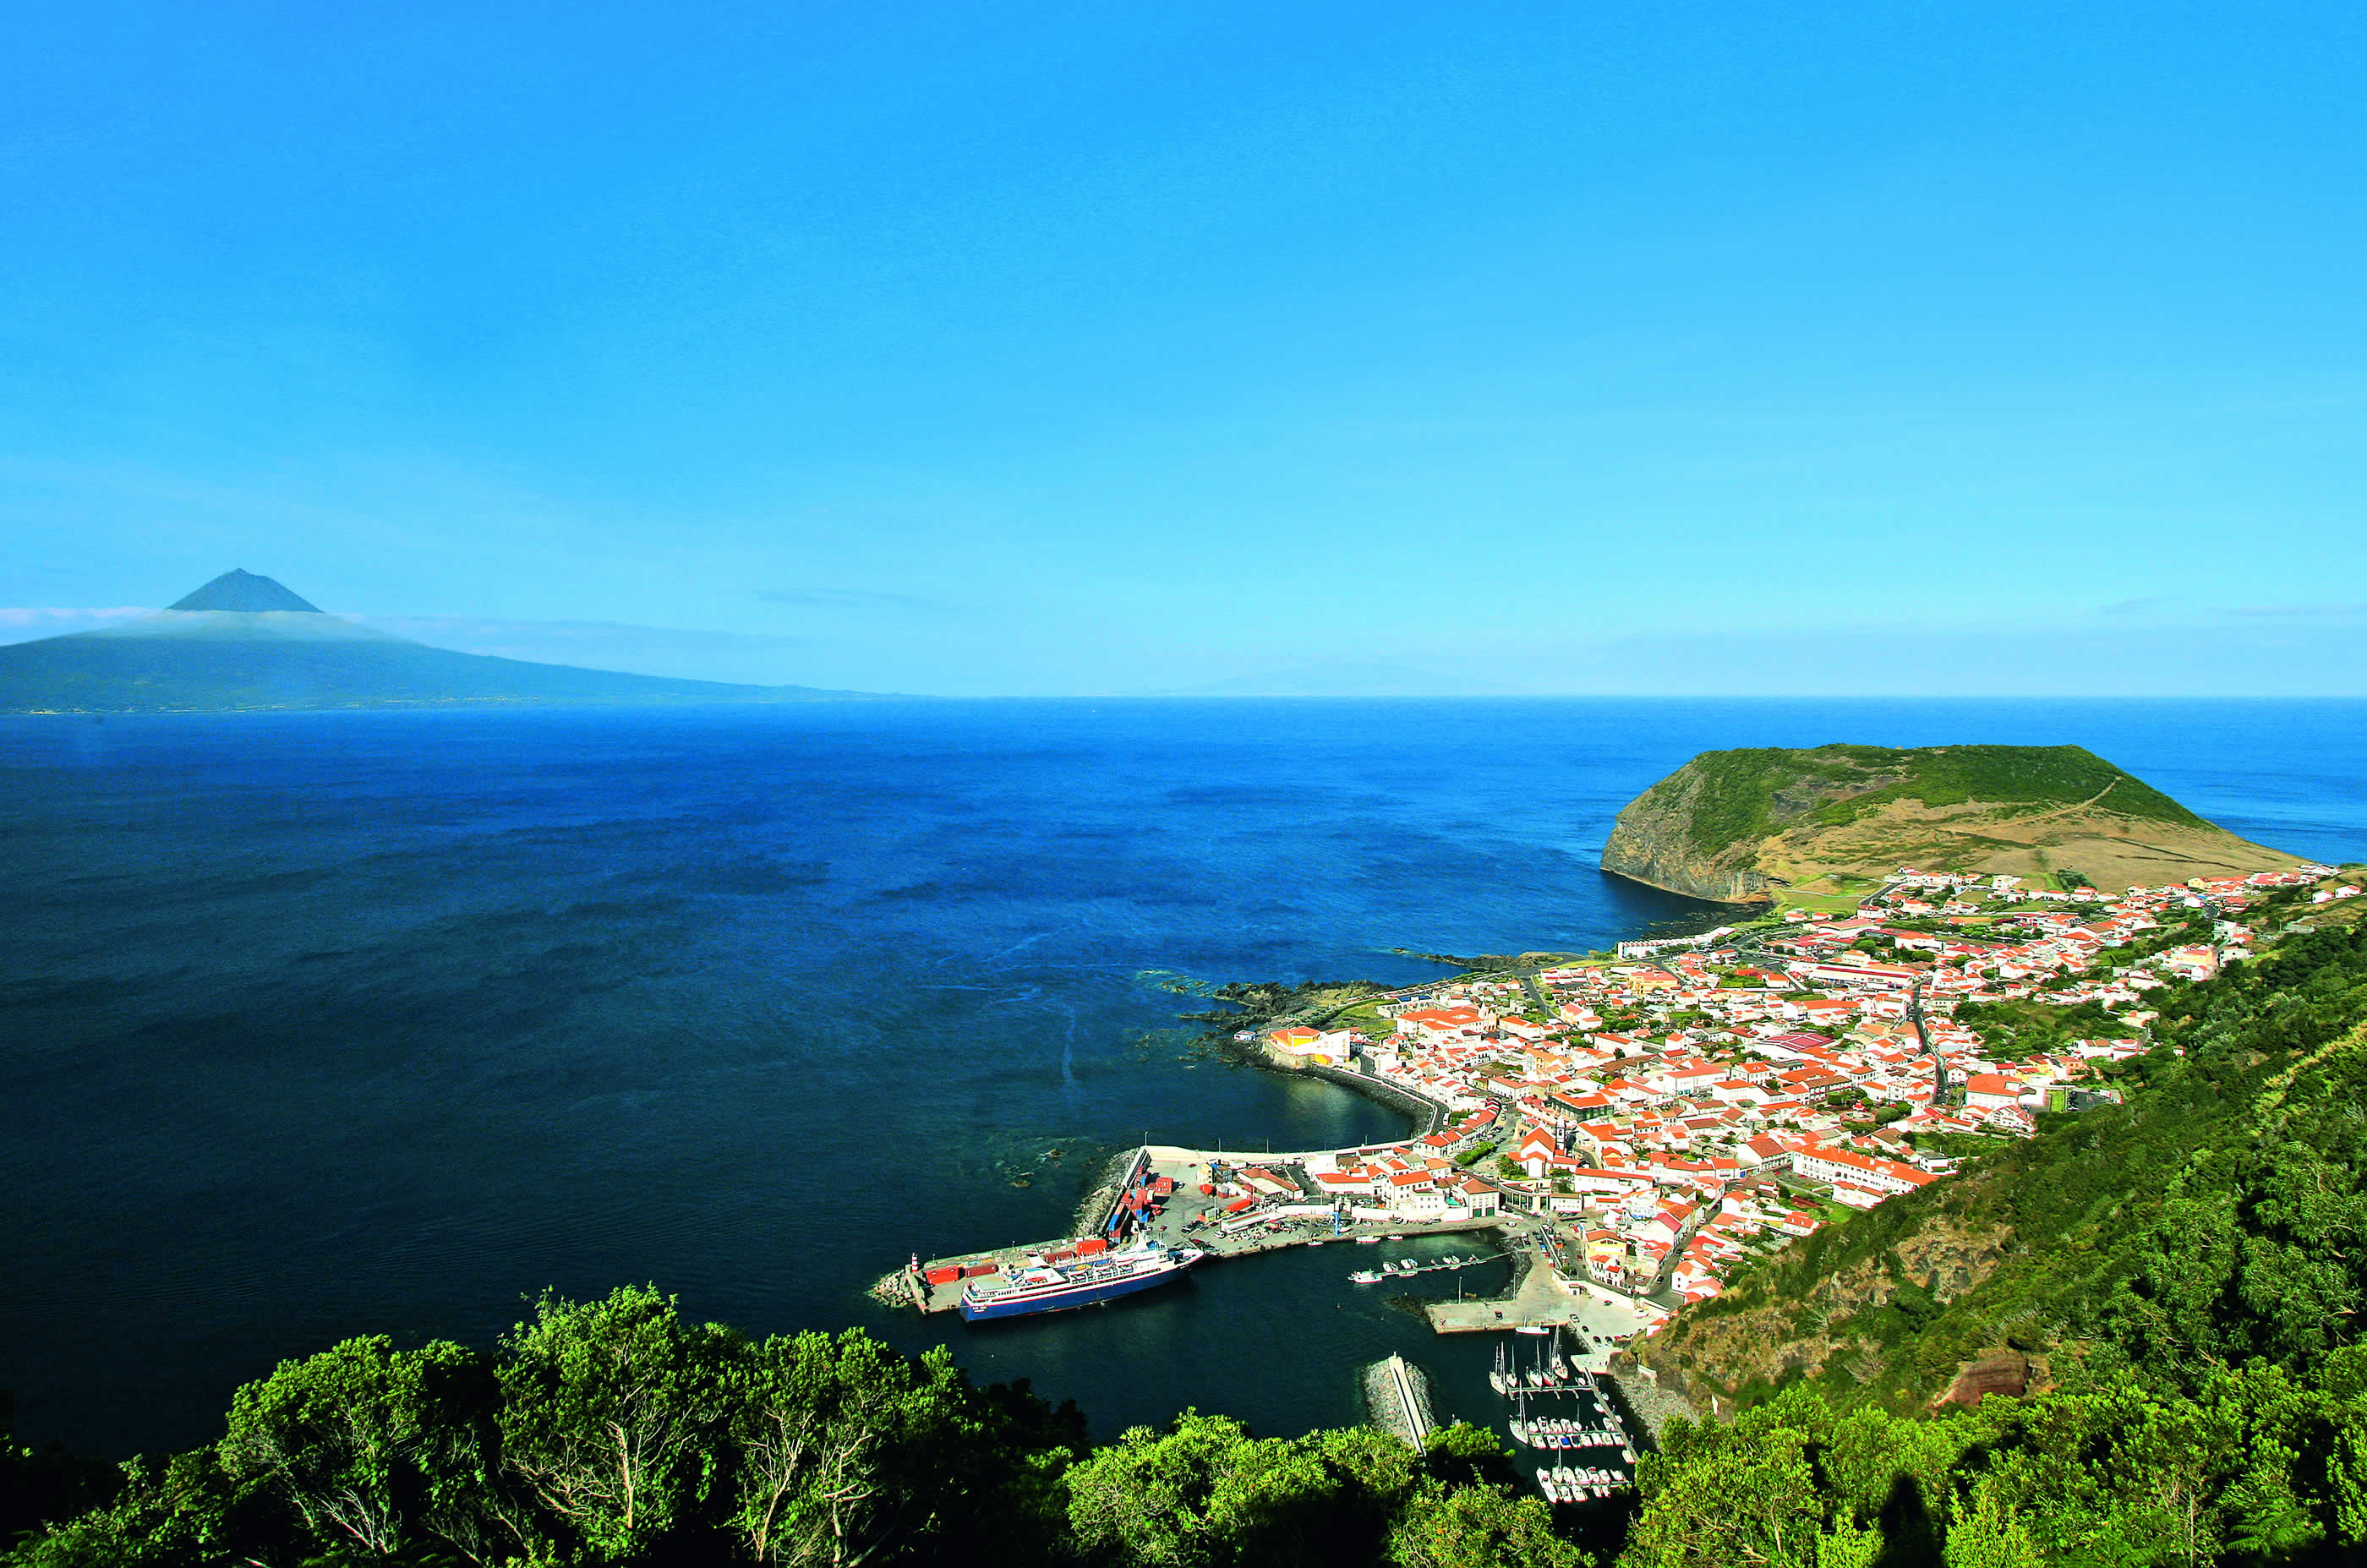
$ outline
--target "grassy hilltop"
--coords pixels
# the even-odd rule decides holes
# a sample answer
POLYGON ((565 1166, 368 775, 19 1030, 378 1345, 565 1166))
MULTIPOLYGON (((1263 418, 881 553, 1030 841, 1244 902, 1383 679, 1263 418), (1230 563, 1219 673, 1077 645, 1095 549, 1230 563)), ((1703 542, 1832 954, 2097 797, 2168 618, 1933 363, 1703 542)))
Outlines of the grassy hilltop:
POLYGON ((2067 870, 2107 890, 2293 865, 2294 858, 2235 837, 2085 748, 1970 745, 1903 749, 1832 743, 1813 749, 1747 748, 1701 753, 1624 808, 1602 858, 1604 869, 1672 891, 1728 901, 1765 897, 1772 889, 1837 878, 1878 876, 1902 864, 2043 877, 2067 870))

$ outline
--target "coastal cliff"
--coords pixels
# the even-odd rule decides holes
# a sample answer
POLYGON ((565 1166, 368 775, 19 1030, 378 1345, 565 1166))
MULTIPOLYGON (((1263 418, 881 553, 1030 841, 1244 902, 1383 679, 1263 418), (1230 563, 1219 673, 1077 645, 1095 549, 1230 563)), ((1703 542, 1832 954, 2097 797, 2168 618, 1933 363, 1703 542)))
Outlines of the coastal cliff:
POLYGON ((1719 902, 1768 900, 1776 889, 1833 877, 1878 877, 1902 865, 2046 878, 2068 872, 2105 891, 2293 866, 2296 858, 2236 837, 2084 748, 1977 745, 1901 749, 1837 744, 1810 749, 1752 749, 1703 752, 1635 799, 1620 814, 1601 858, 1603 870, 1666 890, 1719 902))

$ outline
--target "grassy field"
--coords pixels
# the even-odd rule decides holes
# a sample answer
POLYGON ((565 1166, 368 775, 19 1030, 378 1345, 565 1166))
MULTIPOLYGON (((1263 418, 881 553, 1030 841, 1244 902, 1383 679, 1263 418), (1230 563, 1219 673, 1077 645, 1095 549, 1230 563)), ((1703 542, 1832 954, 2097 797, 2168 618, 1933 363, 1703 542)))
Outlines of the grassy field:
POLYGON ((1330 1027, 1355 1030, 1376 1039, 1388 1037, 1396 1029, 1396 1020, 1382 1015, 1375 1003, 1360 1003, 1342 1010, 1330 1021, 1330 1027))
POLYGON ((1854 911, 1865 891, 1878 884, 1864 881, 1838 891, 1826 892, 1787 887, 1772 890, 1778 914, 1793 908, 1839 915, 1854 911))

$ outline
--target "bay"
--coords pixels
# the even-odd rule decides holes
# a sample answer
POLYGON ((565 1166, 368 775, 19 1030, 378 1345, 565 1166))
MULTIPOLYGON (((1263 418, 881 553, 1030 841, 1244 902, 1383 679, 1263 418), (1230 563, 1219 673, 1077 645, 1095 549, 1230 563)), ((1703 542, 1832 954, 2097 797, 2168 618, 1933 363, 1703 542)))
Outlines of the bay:
POLYGON ((1188 1058, 1177 979, 1419 978, 1438 969, 1390 953, 1595 947, 1704 908, 1603 875, 1594 864, 1616 808, 1694 751, 1714 746, 1981 741, 2085 744, 2246 837, 2334 862, 2367 857, 2367 704, 2334 702, 1535 701, 936 702, 622 712, 372 713, 0 720, 0 904, 11 916, 1 985, 0 1386, 17 1390, 19 1431, 100 1453, 156 1452, 211 1437, 235 1384, 352 1333, 492 1343, 545 1288, 580 1296, 645 1280, 749 1332, 864 1325, 909 1350, 944 1340, 974 1372, 1081 1401, 1103 1435, 1196 1404, 1277 1433, 1359 1419, 1353 1369, 1395 1348, 1432 1367, 1446 1408, 1480 1416, 1482 1345, 1436 1342, 1412 1315, 1344 1282, 1353 1258, 1331 1248, 1246 1261, 1109 1311, 977 1328, 878 1309, 862 1288, 904 1258, 1059 1234, 1102 1158, 1138 1139, 1294 1148, 1399 1134, 1399 1117, 1335 1088, 1188 1058))

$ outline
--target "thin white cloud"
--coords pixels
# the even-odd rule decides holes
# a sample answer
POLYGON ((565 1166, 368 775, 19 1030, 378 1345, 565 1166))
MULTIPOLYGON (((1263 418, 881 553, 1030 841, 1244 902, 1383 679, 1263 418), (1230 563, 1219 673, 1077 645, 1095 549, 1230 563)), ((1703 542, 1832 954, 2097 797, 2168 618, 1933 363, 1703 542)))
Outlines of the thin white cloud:
POLYGON ((2234 613, 2245 616, 2295 618, 2340 618, 2367 615, 2367 604, 2298 604, 2238 606, 2234 613))
POLYGON ((923 595, 840 589, 761 590, 755 597, 764 603, 818 608, 948 612, 955 606, 923 595))
POLYGON ((521 620, 446 615, 358 615, 350 618, 379 631, 453 650, 538 662, 680 677, 759 683, 806 683, 805 655, 818 644, 810 637, 651 626, 609 622, 521 620))
POLYGON ((44 626, 67 621, 99 620, 117 620, 157 613, 153 608, 134 606, 108 607, 0 607, 0 626, 44 626))
POLYGON ((159 613, 155 609, 137 606, 113 606, 106 607, 0 607, 0 644, 28 641, 94 630, 159 613))
POLYGON ((381 630, 417 640, 474 651, 488 651, 487 645, 518 641, 542 647, 605 648, 627 645, 647 649, 663 648, 685 652, 744 652, 802 649, 814 645, 811 637, 651 626, 624 623, 559 620, 522 620, 443 615, 357 615, 351 618, 381 630))

